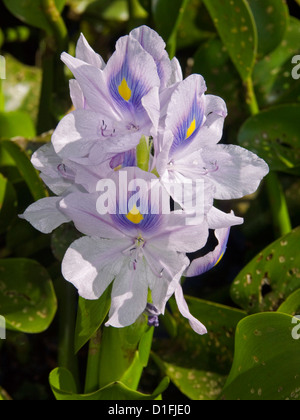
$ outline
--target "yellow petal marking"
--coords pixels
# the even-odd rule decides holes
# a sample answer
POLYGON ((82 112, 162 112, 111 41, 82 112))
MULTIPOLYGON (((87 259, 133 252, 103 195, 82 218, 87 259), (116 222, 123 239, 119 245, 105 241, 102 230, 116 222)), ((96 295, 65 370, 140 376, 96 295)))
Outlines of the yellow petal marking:
POLYGON ((218 260, 215 265, 216 266, 219 264, 222 259, 224 255, 224 253, 222 253, 222 254, 218 260))
POLYGON ((194 119, 191 124, 187 131, 186 139, 187 139, 195 132, 196 128, 196 120, 194 119))
POLYGON ((134 206, 131 210, 126 216, 129 221, 135 224, 139 224, 144 218, 139 211, 136 206, 135 204, 134 206))
POLYGON ((122 98, 126 101, 128 102, 130 100, 132 93, 132 92, 128 85, 124 77, 121 83, 118 88, 119 93, 122 98))

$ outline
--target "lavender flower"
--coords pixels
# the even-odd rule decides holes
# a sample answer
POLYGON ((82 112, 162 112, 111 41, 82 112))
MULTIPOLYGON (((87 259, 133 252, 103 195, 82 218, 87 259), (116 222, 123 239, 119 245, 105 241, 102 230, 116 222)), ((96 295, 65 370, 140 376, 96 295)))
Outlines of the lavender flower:
POLYGON ((63 223, 72 222, 84 236, 69 247, 62 263, 62 272, 66 280, 74 285, 84 299, 98 299, 112 283, 111 306, 107 325, 122 327, 130 325, 144 313, 150 325, 157 326, 159 315, 164 313, 167 301, 174 294, 180 312, 189 322, 192 328, 199 334, 206 334, 206 328, 190 314, 181 285, 182 276, 190 277, 200 275, 214 267, 224 255, 231 227, 244 222, 232 213, 226 214, 214 207, 214 199, 224 200, 238 198, 255 191, 268 171, 266 163, 252 153, 237 146, 220 144, 227 110, 222 98, 206 94, 206 83, 201 75, 192 75, 183 81, 182 73, 177 59, 169 60, 162 37, 144 25, 118 41, 114 53, 107 63, 93 51, 82 34, 78 40, 75 59, 64 52, 62 59, 76 77, 70 81, 70 92, 75 110, 64 117, 55 130, 51 143, 44 146, 33 155, 32 163, 41 173, 42 179, 55 196, 43 199, 31 205, 22 216, 41 232, 49 233, 63 223), (204 248, 210 229, 214 229, 218 244, 212 252, 191 262, 186 255, 204 248), (144 151, 149 172, 140 170, 137 148, 142 138, 148 146, 144 151), (174 199, 176 211, 170 212, 170 198, 174 199), (187 189, 175 188, 189 185, 193 188, 187 189), (126 174, 126 182, 120 182, 126 174))

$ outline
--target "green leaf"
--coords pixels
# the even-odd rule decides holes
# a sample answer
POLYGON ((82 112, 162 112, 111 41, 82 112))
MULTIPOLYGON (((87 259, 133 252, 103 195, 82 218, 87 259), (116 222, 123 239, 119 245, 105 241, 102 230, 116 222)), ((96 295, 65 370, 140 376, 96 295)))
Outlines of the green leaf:
MULTIPOLYGON (((26 65, 11 55, 6 53, 5 55, 6 65, 6 79, 4 84, 3 82, 3 91, 5 99, 5 111, 9 112, 14 111, 21 111, 29 115, 34 123, 36 123, 41 90, 42 72, 40 68, 26 65)), ((16 124, 13 128, 15 135, 24 137, 28 136, 24 131, 23 124, 16 124)), ((33 131, 31 127, 29 134, 30 138, 33 131)), ((6 136, 8 139, 14 136, 6 136)), ((30 125, 32 128, 32 123, 31 121, 30 125)))
POLYGON ((258 54, 264 56, 274 50, 281 42, 285 34, 287 28, 289 15, 289 10, 286 3, 282 0, 247 0, 252 12, 253 13, 258 32, 258 54))
POLYGON ((233 0, 229 1, 217 0, 203 0, 203 1, 211 16, 217 29, 223 43, 226 47, 231 58, 243 81, 246 81, 252 73, 256 58, 257 52, 257 31, 252 13, 248 4, 245 0, 233 0))
POLYGON ((21 136, 29 138, 35 137, 36 133, 35 128, 33 122, 31 118, 26 112, 19 111, 6 112, 8 113, 0 112, 0 138, 11 138, 21 136))
POLYGON ((250 316, 242 320, 239 324, 236 332, 235 349, 235 355, 233 365, 225 387, 222 394, 221 399, 230 400, 300 400, 300 370, 299 363, 300 341, 293 338, 292 331, 295 326, 292 322, 293 318, 288 315, 276 313, 265 313, 250 316))
POLYGON ((282 171, 291 174, 300 175, 300 122, 299 118, 300 108, 300 104, 288 104, 274 107, 261 112, 247 120, 241 128, 238 137, 238 141, 240 145, 254 152, 266 161, 269 165, 271 170, 276 171, 282 171))
POLYGON ((104 321, 108 313, 110 306, 111 301, 110 296, 111 292, 111 288, 107 288, 106 290, 98 300, 93 301, 84 299, 80 296, 79 298, 77 316, 76 322, 75 337, 75 353, 77 353, 88 341, 96 332, 100 327, 104 321))
MULTIPOLYGON (((37 28, 45 30, 48 34, 52 34, 52 29, 47 17, 43 11, 43 0, 3 0, 4 4, 12 14, 22 21, 37 28)), ((60 13, 63 10, 66 0, 55 0, 55 3, 60 13)))
POLYGON ((299 248, 300 236, 300 228, 298 228, 273 243, 266 248, 249 263, 239 274, 233 283, 231 290, 231 296, 234 302, 249 313, 253 313, 265 311, 272 311, 277 310, 283 301, 290 295, 299 288, 300 268, 300 254, 294 251, 299 248))
POLYGON ((193 46, 197 46, 205 39, 211 38, 215 36, 215 29, 210 17, 206 9, 201 0, 190 0, 187 5, 183 15, 182 20, 179 26, 177 36, 177 46, 179 50, 193 46))
POLYGON ((23 259, 4 259, 0 261, 0 314, 5 317, 7 328, 27 333, 39 333, 44 331, 48 328, 52 321, 56 312, 57 306, 56 298, 52 283, 48 273, 42 266, 33 260, 23 259))
POLYGON ((71 374, 68 370, 61 368, 57 368, 50 373, 49 380, 51 388, 57 400, 75 400, 79 401, 98 400, 96 401, 105 400, 119 401, 122 400, 154 400, 165 391, 169 384, 169 380, 165 377, 152 395, 147 395, 130 389, 125 385, 120 382, 113 383, 93 393, 87 394, 77 394, 75 390, 76 389, 75 382, 71 374))
POLYGON ((171 380, 178 389, 185 395, 192 400, 204 400, 202 401, 216 400, 221 393, 226 381, 227 376, 219 374, 214 372, 183 367, 173 364, 165 362, 156 355, 154 353, 152 356, 155 362, 160 368, 171 380))
POLYGON ((0 233, 5 232, 13 220, 17 213, 17 197, 14 188, 10 182, 0 173, 0 233))
POLYGON ((160 340, 159 347, 154 349, 154 360, 162 370, 180 390, 183 394, 192 399, 216 399, 220 393, 226 377, 232 365, 234 350, 234 335, 237 324, 247 314, 240 310, 215 303, 185 296, 191 313, 207 327, 208 335, 198 336, 191 328, 188 322, 181 316, 176 307, 176 302, 171 298, 170 304, 177 323, 178 333, 176 337, 166 340, 160 340))
POLYGON ((280 45, 271 53, 262 60, 257 63, 254 70, 253 78, 257 96, 260 106, 263 106, 273 104, 277 102, 295 102, 299 101, 300 95, 298 80, 294 80, 291 73, 293 68, 292 59, 299 51, 300 22, 297 18, 290 17, 286 33, 280 45))
POLYGON ((7 140, 3 140, 0 144, 3 149, 8 153, 15 162, 18 169, 25 181, 34 199, 37 200, 48 196, 48 194, 44 184, 38 174, 38 173, 32 165, 28 156, 26 152, 22 150, 15 142, 7 140))
POLYGON ((278 309, 278 312, 284 313, 292 315, 297 315, 300 311, 300 288, 293 293, 282 303, 278 309))
MULTIPOLYGON (((99 385, 101 388, 113 382, 118 381, 124 382, 123 378, 124 376, 128 378, 127 371, 132 368, 132 365, 135 361, 140 341, 149 328, 145 317, 141 316, 135 323, 128 327, 122 328, 105 327, 103 330, 99 369, 100 373, 99 385)), ((140 377, 141 371, 136 371, 138 378, 136 381, 132 378, 135 383, 139 381, 140 377)))
POLYGON ((220 39, 214 38, 201 45, 198 49, 194 57, 194 62, 193 73, 198 73, 204 76, 208 89, 208 93, 220 96, 224 99, 227 105, 229 112, 227 119, 228 126, 232 126, 232 123, 243 118, 244 120, 243 108, 241 100, 242 94, 242 84, 239 76, 225 48, 224 48, 220 39))

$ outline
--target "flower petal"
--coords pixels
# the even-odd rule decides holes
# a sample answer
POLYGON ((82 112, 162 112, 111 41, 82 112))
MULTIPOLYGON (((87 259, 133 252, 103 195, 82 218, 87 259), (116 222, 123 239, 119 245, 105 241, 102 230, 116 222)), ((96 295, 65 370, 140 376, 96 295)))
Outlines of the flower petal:
POLYGON ((61 57, 62 60, 68 67, 74 75, 79 84, 87 103, 92 110, 99 113, 104 117, 113 118, 120 121, 122 117, 121 115, 115 107, 111 96, 109 92, 104 72, 97 67, 93 66, 66 53, 63 53, 61 57))
POLYGON ((82 91, 79 84, 76 79, 73 79, 69 81, 70 94, 73 105, 75 109, 85 109, 86 107, 86 101, 85 99, 82 91))
POLYGON ((160 248, 177 252, 191 253, 203 248, 207 242, 208 234, 208 225, 204 220, 201 224, 191 225, 188 223, 188 219, 191 215, 173 213, 164 216, 164 228, 161 232, 152 234, 154 235, 150 237, 151 244, 160 248))
POLYGON ((209 228, 214 230, 216 229, 231 228, 229 227, 240 225, 244 223, 244 219, 240 217, 235 216, 234 212, 229 213, 225 213, 218 209, 214 207, 213 206, 207 214, 207 220, 209 227, 209 228))
POLYGON ((262 179, 268 174, 269 170, 268 165, 256 155, 249 151, 238 146, 230 145, 218 145, 214 148, 208 148, 204 150, 202 156, 205 162, 209 162, 213 161, 217 163, 218 170, 209 172, 206 177, 216 188, 215 198, 224 200, 229 199, 237 199, 252 193, 256 191, 262 179))
POLYGON ((147 267, 150 274, 148 276, 149 284, 152 294, 153 305, 163 314, 165 310, 166 303, 173 294, 185 270, 189 264, 189 261, 185 254, 166 249, 162 244, 155 244, 149 243, 144 247, 143 252, 145 258, 147 262, 147 267))
POLYGON ((59 202, 61 201, 61 197, 48 197, 40 200, 36 202, 29 206, 21 217, 31 223, 34 228, 46 234, 50 233, 62 224, 70 221, 70 219, 63 213, 59 210, 59 202))
POLYGON ((122 267, 124 258, 121 251, 128 246, 128 241, 96 239, 94 238, 85 237, 76 241, 70 246, 65 255, 62 264, 62 273, 65 279, 74 285, 78 290, 79 295, 86 299, 93 300, 99 298, 120 271, 122 267))
POLYGON ((83 34, 81 34, 76 47, 76 58, 77 58, 102 70, 104 69, 106 65, 102 57, 93 50, 86 39, 83 34))
POLYGON ((204 94, 207 89, 203 77, 199 75, 192 75, 179 84, 177 88, 174 92, 171 98, 167 113, 165 128, 172 131, 174 137, 172 145, 171 144, 170 155, 172 156, 190 144, 197 135, 202 126, 205 121, 204 114, 205 97, 204 94))
MULTIPOLYGON (((99 193, 90 194, 77 192, 68 195, 68 196, 61 200, 60 205, 61 210, 69 219, 73 221, 76 227, 80 232, 89 236, 101 238, 112 239, 124 238, 125 236, 114 224, 109 213, 102 215, 97 211, 97 201, 100 195, 99 193)), ((108 194, 111 194, 111 202, 113 205, 116 201, 116 198, 113 193, 113 190, 108 189, 108 194)))
POLYGON ((98 139, 101 139, 101 126, 102 122, 100 116, 92 111, 80 109, 66 115, 58 125, 52 136, 52 143, 56 153, 62 158, 72 159, 73 158, 83 157, 87 155, 92 147, 98 139))
MULTIPOLYGON (((104 72, 109 91, 115 107, 118 109, 120 114, 137 127, 140 127, 147 123, 146 114, 142 104, 142 100, 154 87, 159 88, 160 83, 155 62, 151 55, 147 53, 137 40, 131 37, 126 36, 119 39, 116 45, 116 50, 108 62, 104 72)), ((146 131, 143 135, 149 135, 146 131)))
POLYGON ((207 334, 207 330, 205 326, 198 320, 193 316, 191 315, 187 304, 185 300, 182 288, 180 284, 179 284, 175 291, 175 296, 177 305, 180 312, 184 317, 188 319, 189 322, 191 327, 194 331, 200 335, 204 335, 207 334))
POLYGON ((226 228, 224 229, 219 229, 215 231, 215 235, 218 241, 218 244, 215 249, 211 252, 200 258, 193 260, 191 264, 186 273, 186 277, 192 277, 199 276, 205 273, 217 265, 221 260, 225 254, 230 232, 230 228, 226 228))
POLYGON ((112 302, 108 322, 104 325, 120 328, 128 326, 134 323, 137 319, 144 311, 147 305, 148 289, 148 284, 147 273, 144 260, 142 259, 137 262, 136 269, 130 268, 130 263, 129 259, 126 259, 121 269, 114 282, 112 292, 112 302))
POLYGON ((136 39, 140 44, 153 58, 156 64, 159 77, 161 81, 161 89, 166 88, 173 74, 173 66, 165 49, 166 45, 163 39, 156 32, 145 25, 135 29, 130 33, 130 37, 136 39))

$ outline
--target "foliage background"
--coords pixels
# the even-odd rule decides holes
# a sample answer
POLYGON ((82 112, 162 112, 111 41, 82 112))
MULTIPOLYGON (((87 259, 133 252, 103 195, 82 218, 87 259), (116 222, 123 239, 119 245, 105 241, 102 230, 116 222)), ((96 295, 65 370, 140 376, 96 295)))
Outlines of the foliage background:
MULTIPOLYGON (((210 333, 205 339, 193 336, 174 310, 155 332, 152 356, 140 383, 140 391, 150 394, 165 374, 173 381, 163 395, 165 399, 268 398, 300 398, 300 373, 296 355, 299 350, 299 342, 290 342, 291 316, 299 313, 300 234, 298 229, 289 234, 290 230, 300 225, 300 122, 299 117, 300 82, 292 78, 292 57, 300 53, 299 1, 294 1, 220 0, 56 0, 59 13, 54 20, 41 11, 42 0, 0 0, 0 51, 6 60, 6 79, 0 82, 0 313, 6 316, 9 329, 6 340, 0 340, 0 393, 3 398, 52 400, 54 396, 49 385, 49 373, 58 366, 72 369, 74 356, 67 343, 73 342, 76 320, 77 298, 73 289, 65 285, 60 274, 60 261, 67 246, 74 238, 72 227, 63 227, 50 236, 41 235, 18 217, 31 202, 49 194, 28 161, 34 150, 47 141, 60 118, 71 109, 67 80, 72 77, 59 60, 60 53, 66 49, 73 55, 79 34, 83 32, 94 49, 107 61, 118 38, 140 24, 146 24, 159 32, 166 41, 169 53, 179 58, 185 77, 192 73, 201 73, 206 80, 209 93, 224 97, 229 111, 222 142, 243 145, 267 160, 273 173, 254 196, 218 205, 225 211, 233 210, 245 218, 245 224, 232 230, 227 252, 222 262, 213 270, 200 278, 186 281, 185 293, 196 298, 190 299, 191 312, 207 323, 210 333), (243 343, 243 331, 251 331, 256 340, 263 334, 266 341, 243 343), (290 386, 277 384, 277 394, 270 390, 271 383, 280 379, 269 376, 277 368, 279 377, 290 386), (239 360, 252 360, 243 373, 239 370, 239 360), (263 384, 243 390, 245 383, 261 380, 263 384), (262 358, 267 366, 265 370, 255 359, 262 358), (253 346, 261 355, 246 353, 253 346), (274 337, 268 329, 272 324, 274 337), (264 384, 269 390, 263 395, 264 384), (283 356, 289 363, 282 363, 283 356)), ((85 344, 78 353, 78 378, 83 381, 88 348, 85 344)), ((212 238, 203 253, 214 247, 212 238)))

